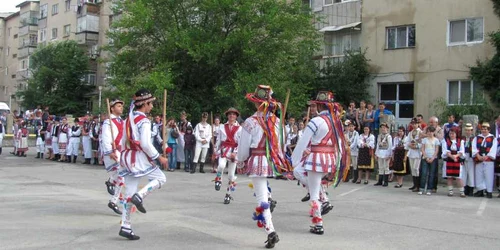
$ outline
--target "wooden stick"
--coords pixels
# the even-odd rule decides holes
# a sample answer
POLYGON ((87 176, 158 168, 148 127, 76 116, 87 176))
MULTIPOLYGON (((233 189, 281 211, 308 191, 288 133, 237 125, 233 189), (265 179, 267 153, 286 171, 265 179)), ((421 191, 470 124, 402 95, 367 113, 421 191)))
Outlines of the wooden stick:
POLYGON ((166 137, 166 115, 167 91, 168 90, 164 89, 163 104, 163 111, 162 120, 163 118, 162 127, 162 152, 163 150, 162 155, 165 155, 166 143, 167 138, 166 137))
MULTIPOLYGON (((287 92, 285 101, 283 109, 283 121, 281 121, 283 125, 284 131, 284 141, 282 147, 283 152, 286 152, 286 148, 285 147, 287 139, 288 134, 287 133, 285 123, 286 125, 286 116, 287 108, 289 100, 290 94, 290 89, 288 89, 287 92)), ((293 127, 290 127, 290 131, 292 128, 293 127)))
POLYGON ((287 92, 285 101, 283 111, 283 118, 286 119, 287 108, 289 100, 290 94, 290 89, 288 89, 287 92))
POLYGON ((112 127, 112 122, 110 106, 109 98, 106 98, 107 108, 108 118, 110 123, 110 127, 112 143, 112 146, 113 154, 116 147, 114 133, 112 127))
POLYGON ((307 112, 306 120, 304 126, 307 126, 308 123, 310 118, 310 107, 309 105, 307 112))
POLYGON ((215 147, 214 142, 214 138, 213 134, 214 130, 213 123, 213 114, 212 110, 210 115, 211 121, 212 136, 211 139, 212 147, 215 147))

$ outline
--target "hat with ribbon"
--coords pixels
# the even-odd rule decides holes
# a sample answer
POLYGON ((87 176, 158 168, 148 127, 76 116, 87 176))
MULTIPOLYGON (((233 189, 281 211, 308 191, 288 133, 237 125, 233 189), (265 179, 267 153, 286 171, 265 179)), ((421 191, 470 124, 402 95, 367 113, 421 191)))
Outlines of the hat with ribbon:
POLYGON ((319 91, 316 97, 316 99, 310 101, 309 103, 313 104, 314 103, 319 104, 323 104, 334 103, 334 96, 333 92, 329 91, 319 91))
POLYGON ((124 103, 122 100, 118 99, 114 98, 116 99, 112 99, 110 102, 110 107, 112 107, 117 104, 119 103, 123 105, 124 103))
POLYGON ((266 85, 258 85, 256 89, 253 93, 250 93, 246 94, 246 99, 255 103, 259 103, 266 102, 274 101, 272 97, 273 92, 270 86, 266 85))
POLYGON ((473 130, 473 125, 470 123, 466 123, 465 125, 465 129, 468 129, 473 130))
POLYGON ((485 127, 490 128, 490 124, 487 122, 483 122, 481 125, 481 127, 485 127))

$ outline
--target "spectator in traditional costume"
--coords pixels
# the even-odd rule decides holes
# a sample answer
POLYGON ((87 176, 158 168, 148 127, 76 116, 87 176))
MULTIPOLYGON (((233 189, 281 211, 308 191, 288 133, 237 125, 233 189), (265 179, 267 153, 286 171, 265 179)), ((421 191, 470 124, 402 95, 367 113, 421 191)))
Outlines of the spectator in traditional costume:
POLYGON ((421 135, 422 131, 419 126, 417 118, 413 118, 410 124, 409 132, 405 142, 405 147, 407 151, 407 155, 411 171, 413 182, 413 186, 408 189, 418 193, 420 185, 420 167, 422 158, 421 145, 421 135))
POLYGON ((397 188, 401 188, 403 185, 403 176, 408 175, 407 156, 407 152, 405 144, 407 140, 405 134, 405 129, 402 125, 398 129, 397 135, 393 138, 392 149, 392 164, 393 174, 396 175, 397 184, 393 187, 397 188))
MULTIPOLYGON (((355 122, 351 121, 347 123, 348 129, 346 133, 345 134, 347 140, 346 142, 347 144, 350 148, 350 159, 351 167, 353 175, 352 183, 356 183, 359 177, 358 172, 358 153, 359 149, 358 148, 359 134, 355 129, 357 126, 355 122)), ((346 178, 348 180, 349 178, 350 177, 346 178)))
POLYGON ((66 151, 68 143, 68 139, 70 136, 68 135, 70 131, 69 125, 66 117, 62 117, 62 123, 60 126, 60 128, 58 136, 58 140, 59 152, 61 156, 61 157, 58 162, 63 162, 67 161, 66 155, 66 151))
POLYGON ((80 139, 82 132, 82 130, 79 123, 80 122, 78 118, 74 118, 74 124, 69 130, 68 134, 69 136, 68 147, 66 151, 67 158, 67 162, 71 162, 76 163, 76 162, 78 155, 80 144, 80 139))
POLYGON ((363 134, 360 135, 357 145, 359 149, 358 154, 358 170, 359 177, 356 184, 360 184, 364 174, 364 183, 365 185, 369 183, 369 177, 370 173, 374 171, 374 158, 375 138, 373 134, 372 135, 369 122, 364 124, 363 134))
POLYGON ((27 123, 23 121, 21 121, 20 126, 21 127, 18 131, 17 135, 16 136, 18 142, 18 146, 16 155, 20 157, 26 157, 26 153, 28 150, 28 140, 29 132, 27 128, 27 123))
POLYGON ((484 197, 484 192, 486 191, 486 198, 492 198, 492 193, 494 182, 494 162, 496 158, 498 142, 494 135, 490 134, 490 126, 488 122, 483 122, 481 125, 481 134, 475 137, 472 144, 472 154, 475 160, 476 164, 475 170, 476 184, 477 191, 474 195, 474 197, 484 197))
POLYGON ((472 156, 472 144, 475 137, 473 133, 473 127, 471 123, 467 123, 465 126, 465 136, 462 140, 464 144, 464 160, 462 174, 462 180, 465 186, 464 188, 464 192, 467 196, 471 196, 474 194, 475 180, 475 166, 474 159, 472 156))
POLYGON ((444 168, 443 169, 443 178, 447 179, 448 191, 448 196, 454 196, 453 187, 453 180, 457 181, 460 191, 460 197, 465 198, 466 196, 464 191, 463 178, 463 171, 462 162, 463 164, 465 150, 464 149, 464 142, 461 138, 457 137, 458 128, 452 127, 448 132, 448 137, 442 141, 442 155, 444 168))
POLYGON ((199 161, 199 172, 204 174, 204 166, 206 159, 207 153, 210 146, 210 140, 212 136, 212 130, 211 125, 207 123, 208 115, 207 111, 202 113, 202 118, 201 122, 196 125, 194 130, 194 134, 196 138, 197 143, 196 144, 194 157, 193 162, 197 166, 199 161))
POLYGON ((37 156, 34 158, 41 159, 39 158, 44 159, 45 143, 45 132, 46 132, 43 127, 43 125, 41 121, 37 121, 35 132, 36 138, 36 146, 37 156))

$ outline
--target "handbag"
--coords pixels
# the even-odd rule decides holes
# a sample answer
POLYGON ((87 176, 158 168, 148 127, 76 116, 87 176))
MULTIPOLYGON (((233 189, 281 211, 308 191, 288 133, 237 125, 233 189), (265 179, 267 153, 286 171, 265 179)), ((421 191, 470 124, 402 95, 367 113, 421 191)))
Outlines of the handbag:
POLYGON ((179 136, 179 132, 174 129, 173 131, 172 129, 171 136, 171 137, 177 139, 179 136))

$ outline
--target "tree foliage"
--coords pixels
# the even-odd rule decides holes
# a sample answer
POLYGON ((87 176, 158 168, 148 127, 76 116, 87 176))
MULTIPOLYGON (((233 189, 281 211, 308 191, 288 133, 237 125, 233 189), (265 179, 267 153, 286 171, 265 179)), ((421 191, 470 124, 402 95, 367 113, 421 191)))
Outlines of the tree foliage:
POLYGON ((37 105, 50 106, 51 113, 60 114, 81 114, 85 112, 86 106, 85 98, 84 94, 91 90, 91 86, 84 84, 82 80, 87 71, 88 65, 88 57, 83 49, 74 41, 64 41, 60 42, 51 43, 42 47, 38 47, 34 54, 30 57, 32 77, 28 79, 28 86, 26 90, 20 91, 16 94, 23 99, 22 105, 26 107, 36 107, 37 105))
MULTIPOLYGON (((496 53, 491 59, 483 61, 478 60, 475 66, 471 67, 470 70, 471 79, 481 84, 490 97, 491 101, 496 107, 500 107, 500 54, 499 56, 500 48, 500 31, 499 31, 489 34, 490 42, 494 47, 496 49, 496 53)), ((492 0, 494 6, 494 10, 496 14, 500 17, 500 0, 492 0)))
POLYGON ((366 100, 370 97, 368 90, 370 85, 367 81, 369 74, 369 63, 365 56, 365 52, 361 53, 358 51, 347 51, 342 62, 334 63, 328 62, 324 68, 320 69, 319 76, 316 81, 315 90, 334 90, 336 100, 341 103, 346 104, 353 100, 357 102, 362 100, 366 100))
POLYGON ((164 88, 168 89, 168 106, 169 116, 177 114, 182 110, 189 112, 195 120, 202 111, 222 112, 232 106, 239 108, 245 116, 251 113, 252 108, 244 98, 245 93, 254 91, 258 84, 271 85, 279 100, 284 101, 286 90, 291 88, 291 96, 288 110, 293 113, 302 109, 310 94, 315 76, 315 68, 311 58, 318 45, 318 34, 311 23, 312 15, 300 1, 287 1, 265 0, 254 1, 214 0, 197 1, 175 0, 126 0, 118 7, 123 11, 119 21, 115 22, 109 35, 114 41, 113 46, 108 49, 112 52, 112 72, 114 77, 111 83, 121 96, 129 96, 140 87, 147 87, 160 96, 164 88))
POLYGON ((485 99, 480 96, 474 96, 474 104, 468 104, 448 105, 448 102, 442 97, 435 100, 429 104, 429 108, 431 108, 436 116, 441 121, 446 121, 449 115, 454 115, 458 120, 465 115, 478 115, 479 121, 485 121, 489 122, 494 115, 494 111, 485 99))

